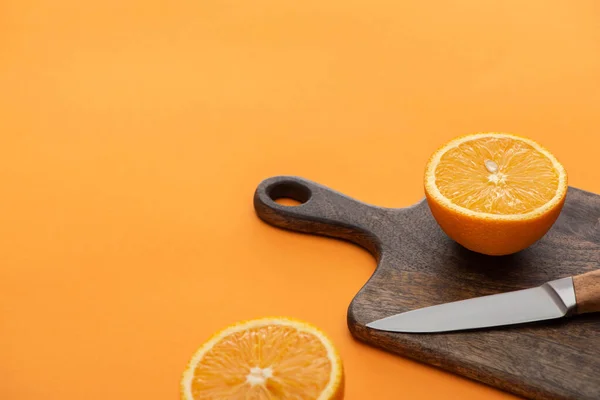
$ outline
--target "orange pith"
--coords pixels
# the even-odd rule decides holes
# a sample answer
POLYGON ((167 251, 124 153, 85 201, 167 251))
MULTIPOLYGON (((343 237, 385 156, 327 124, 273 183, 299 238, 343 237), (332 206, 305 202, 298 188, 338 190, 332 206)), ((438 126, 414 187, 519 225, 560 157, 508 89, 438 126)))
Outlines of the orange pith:
POLYGON ((326 337, 314 327, 302 322, 284 319, 264 319, 251 321, 233 326, 217 334, 198 351, 185 372, 182 382, 182 399, 190 400, 209 399, 251 399, 255 400, 270 399, 342 399, 342 374, 341 363, 334 348, 326 337))
POLYGON ((433 215, 444 231, 457 242, 474 251, 491 255, 509 254, 522 250, 539 240, 550 228, 558 217, 564 203, 567 189, 567 175, 563 167, 551 153, 530 139, 504 133, 483 133, 456 138, 440 148, 430 158, 425 171, 425 193, 433 215))
POLYGON ((436 184, 441 193, 453 203, 473 211, 497 214, 520 214, 532 211, 542 206, 554 197, 558 186, 559 176, 551 161, 527 143, 508 138, 487 137, 463 143, 449 150, 444 154, 435 170, 436 184), (491 165, 491 173, 486 165, 491 165))

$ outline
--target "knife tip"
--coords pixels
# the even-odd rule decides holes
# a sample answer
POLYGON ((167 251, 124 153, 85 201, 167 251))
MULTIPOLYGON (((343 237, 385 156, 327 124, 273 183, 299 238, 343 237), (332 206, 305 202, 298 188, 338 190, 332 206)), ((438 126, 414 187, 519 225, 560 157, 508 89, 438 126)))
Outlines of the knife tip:
POLYGON ((373 321, 366 324, 365 326, 370 329, 375 329, 380 330, 382 329, 382 325, 379 319, 375 321, 373 321))

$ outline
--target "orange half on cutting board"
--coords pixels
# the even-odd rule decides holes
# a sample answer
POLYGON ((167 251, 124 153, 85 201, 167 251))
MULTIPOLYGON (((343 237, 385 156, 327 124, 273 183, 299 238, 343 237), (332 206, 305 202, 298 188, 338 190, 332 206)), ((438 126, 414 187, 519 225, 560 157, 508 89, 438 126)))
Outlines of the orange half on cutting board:
POLYGON ((532 245, 547 233, 558 217, 563 207, 567 191, 567 172, 552 153, 537 143, 527 138, 505 133, 481 133, 456 138, 439 148, 430 158, 426 166, 424 181, 426 198, 433 215, 444 232, 455 241, 473 251, 489 255, 505 255, 520 251, 532 245))
POLYGON ((181 400, 269 400, 273 399, 288 400, 302 399, 311 400, 342 400, 344 391, 344 375, 341 358, 330 339, 320 330, 314 326, 305 322, 289 318, 263 318, 237 323, 217 333, 196 351, 183 375, 181 382, 181 400))

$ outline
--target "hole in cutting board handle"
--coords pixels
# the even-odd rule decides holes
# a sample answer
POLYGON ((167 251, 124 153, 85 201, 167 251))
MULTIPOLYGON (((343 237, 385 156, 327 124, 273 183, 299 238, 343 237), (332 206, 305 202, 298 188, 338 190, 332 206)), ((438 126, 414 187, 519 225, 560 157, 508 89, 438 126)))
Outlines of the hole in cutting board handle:
POLYGON ((279 204, 289 206, 297 206, 306 203, 311 198, 312 194, 309 188, 297 182, 291 181, 277 182, 267 188, 267 194, 271 199, 279 204))
POLYGON ((274 200, 277 203, 284 206, 298 206, 302 204, 302 203, 294 199, 287 197, 281 197, 274 200))

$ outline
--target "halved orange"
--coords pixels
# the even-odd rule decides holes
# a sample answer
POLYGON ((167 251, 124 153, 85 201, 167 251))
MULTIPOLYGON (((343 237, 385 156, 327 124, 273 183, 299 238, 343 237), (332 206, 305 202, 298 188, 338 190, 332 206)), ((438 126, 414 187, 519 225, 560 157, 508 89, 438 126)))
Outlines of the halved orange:
POLYGON ((316 400, 343 399, 344 377, 342 362, 338 352, 331 341, 321 330, 306 322, 290 318, 272 317, 241 322, 228 327, 217 333, 196 351, 183 375, 181 382, 181 400, 220 400, 225 399, 238 400, 252 400, 275 399, 288 400, 297 399, 316 400))
POLYGON ((504 133, 478 133, 453 139, 434 152, 427 163, 424 180, 426 198, 434 217, 444 232, 454 240, 470 250, 489 255, 505 255, 520 251, 532 245, 545 235, 555 222, 563 207, 568 188, 566 170, 552 153, 531 139, 504 133))

